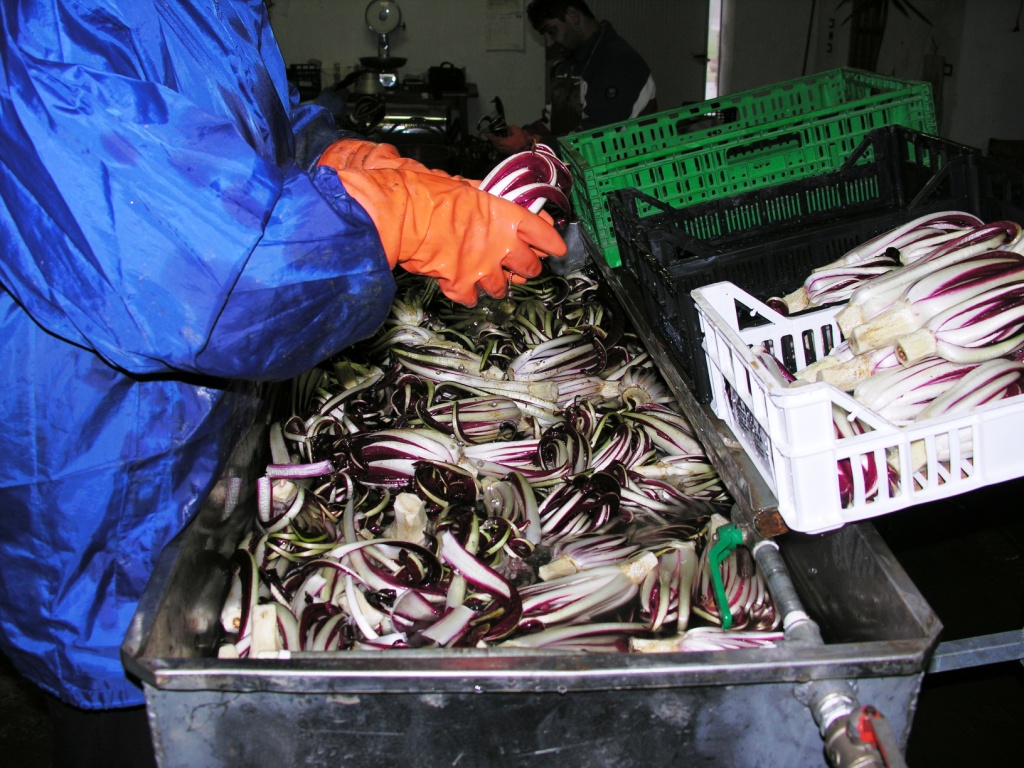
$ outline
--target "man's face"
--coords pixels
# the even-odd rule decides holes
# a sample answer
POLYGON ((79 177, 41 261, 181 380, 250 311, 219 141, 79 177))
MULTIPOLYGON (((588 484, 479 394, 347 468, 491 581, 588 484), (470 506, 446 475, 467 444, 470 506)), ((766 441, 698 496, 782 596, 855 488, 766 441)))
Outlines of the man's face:
POLYGON ((585 40, 579 25, 579 18, 574 9, 570 9, 566 16, 565 20, 549 19, 543 22, 538 30, 543 37, 548 50, 558 58, 567 58, 580 49, 585 40))

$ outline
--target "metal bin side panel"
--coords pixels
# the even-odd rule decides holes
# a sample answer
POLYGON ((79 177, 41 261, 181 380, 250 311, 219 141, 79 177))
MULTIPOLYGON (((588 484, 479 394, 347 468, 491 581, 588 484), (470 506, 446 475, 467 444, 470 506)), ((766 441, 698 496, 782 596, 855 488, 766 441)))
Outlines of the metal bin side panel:
POLYGON ((932 650, 942 628, 938 618, 871 524, 864 523, 817 535, 789 533, 777 539, 787 569, 805 606, 813 608, 812 617, 819 626, 826 644, 855 644, 883 639, 887 641, 905 640, 922 642, 928 651, 932 650))
MULTIPOLYGON (((783 767, 825 765, 822 742, 806 706, 798 700, 794 684, 780 684, 524 694, 495 693, 328 695, 264 692, 242 694, 215 691, 169 692, 147 686, 147 700, 161 768, 203 768, 358 765, 362 768, 405 766, 487 766, 491 768, 647 767, 654 765, 701 765, 783 767)), ((904 747, 922 674, 857 681, 858 696, 883 710, 904 747)))

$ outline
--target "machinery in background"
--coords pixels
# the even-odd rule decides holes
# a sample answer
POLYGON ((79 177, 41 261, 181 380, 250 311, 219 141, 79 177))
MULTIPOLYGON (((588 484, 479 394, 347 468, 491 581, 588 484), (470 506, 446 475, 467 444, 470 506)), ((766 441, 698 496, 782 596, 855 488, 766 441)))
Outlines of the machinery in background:
POLYGON ((476 85, 467 82, 465 70, 449 62, 430 67, 426 77, 398 74, 408 59, 391 55, 390 35, 405 27, 399 5, 392 0, 372 0, 366 8, 364 16, 368 29, 377 36, 377 56, 360 57, 360 70, 349 75, 328 91, 333 93, 318 99, 332 110, 339 125, 374 140, 394 144, 403 156, 417 160, 432 168, 467 176, 482 165, 468 159, 480 154, 468 126, 468 100, 478 96, 476 85))
MULTIPOLYGON (((368 28, 377 38, 377 56, 359 57, 360 67, 332 85, 321 88, 321 62, 289 66, 289 77, 298 88, 303 101, 316 101, 330 110, 339 126, 373 140, 394 144, 403 156, 417 160, 431 168, 472 178, 483 178, 500 158, 488 142, 480 136, 471 134, 468 113, 468 100, 479 96, 476 84, 467 81, 465 69, 447 61, 430 67, 424 76, 398 75, 408 59, 391 55, 391 34, 405 28, 400 7, 394 0, 373 0, 365 7, 364 18, 368 28)), ((477 125, 477 131, 497 129, 477 125)), ((500 112, 500 100, 494 99, 500 112)))
POLYGON ((399 83, 398 69, 407 63, 405 58, 391 56, 389 35, 398 29, 404 29, 400 7, 394 0, 372 0, 366 8, 364 15, 367 26, 378 38, 378 53, 376 57, 361 57, 360 62, 364 70, 360 72, 357 81, 361 89, 376 92, 395 88, 399 83))

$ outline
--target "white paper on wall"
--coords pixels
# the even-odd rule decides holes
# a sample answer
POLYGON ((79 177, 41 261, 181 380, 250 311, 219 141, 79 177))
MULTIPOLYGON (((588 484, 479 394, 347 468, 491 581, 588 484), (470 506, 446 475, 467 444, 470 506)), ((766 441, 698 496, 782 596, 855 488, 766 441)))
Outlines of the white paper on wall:
POLYGON ((485 30, 485 43, 487 51, 525 51, 525 16, 523 4, 523 0, 488 0, 485 30))

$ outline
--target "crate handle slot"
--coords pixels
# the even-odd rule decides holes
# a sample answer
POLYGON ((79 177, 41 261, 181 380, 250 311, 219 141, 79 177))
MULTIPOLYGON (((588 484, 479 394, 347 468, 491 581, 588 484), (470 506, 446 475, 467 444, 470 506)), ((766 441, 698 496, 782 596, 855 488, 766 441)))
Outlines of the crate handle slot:
POLYGON ((715 128, 735 122, 739 119, 739 110, 735 107, 728 107, 702 113, 694 114, 680 119, 674 124, 675 135, 680 136, 693 132, 705 130, 711 131, 715 128))
POLYGON ((770 155, 786 149, 792 149, 801 147, 801 136, 797 133, 787 133, 774 138, 759 140, 748 144, 731 147, 726 152, 726 158, 728 162, 743 161, 762 155, 770 155))

